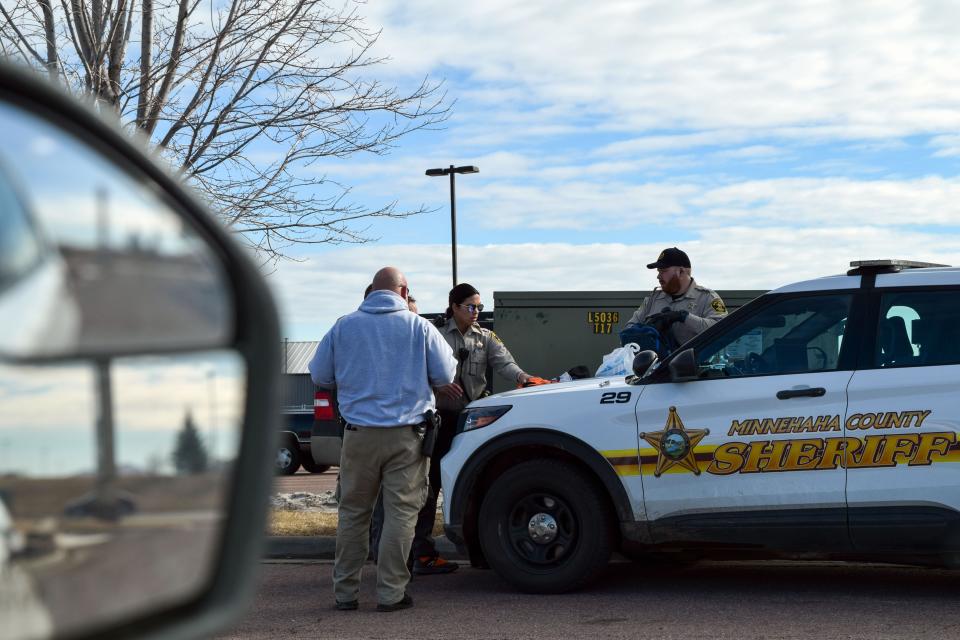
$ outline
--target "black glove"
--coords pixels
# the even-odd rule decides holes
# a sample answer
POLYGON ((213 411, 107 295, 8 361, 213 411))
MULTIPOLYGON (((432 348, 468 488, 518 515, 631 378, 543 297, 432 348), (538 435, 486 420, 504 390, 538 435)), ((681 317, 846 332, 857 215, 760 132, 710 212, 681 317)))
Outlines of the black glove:
POLYGON ((664 332, 676 322, 684 322, 688 315, 688 311, 684 310, 672 310, 666 306, 662 311, 647 318, 645 323, 655 326, 659 331, 664 332))

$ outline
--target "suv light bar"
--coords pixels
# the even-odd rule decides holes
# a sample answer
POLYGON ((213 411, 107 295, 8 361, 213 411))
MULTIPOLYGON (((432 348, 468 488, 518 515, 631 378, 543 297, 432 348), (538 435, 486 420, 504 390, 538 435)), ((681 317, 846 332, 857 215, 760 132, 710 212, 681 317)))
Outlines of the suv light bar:
POLYGON ((846 275, 862 275, 870 273, 895 273, 907 269, 939 267, 949 267, 950 265, 926 262, 897 259, 878 259, 874 260, 852 261, 850 263, 851 268, 846 275))

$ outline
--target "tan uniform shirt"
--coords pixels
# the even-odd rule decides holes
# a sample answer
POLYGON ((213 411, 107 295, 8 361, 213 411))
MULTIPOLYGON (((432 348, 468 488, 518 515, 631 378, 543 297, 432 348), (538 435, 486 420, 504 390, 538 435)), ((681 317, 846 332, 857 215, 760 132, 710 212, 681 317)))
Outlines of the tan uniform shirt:
POLYGON ((683 295, 676 298, 658 288, 654 289, 651 295, 647 296, 641 305, 629 320, 628 324, 645 323, 650 316, 661 312, 666 308, 676 311, 685 310, 689 313, 685 321, 674 323, 669 330, 676 341, 681 344, 691 339, 727 315, 726 307, 717 293, 710 289, 699 285, 692 279, 689 288, 683 295))
POLYGON ((515 384, 523 371, 515 362, 511 354, 494 332, 474 324, 463 335, 459 330, 454 319, 449 317, 445 326, 440 328, 440 333, 451 347, 458 362, 455 381, 463 386, 467 396, 454 403, 437 394, 438 406, 446 410, 459 410, 471 401, 480 398, 487 386, 486 371, 488 364, 499 374, 515 384), (460 349, 465 349, 468 353, 466 358, 460 359, 460 349))

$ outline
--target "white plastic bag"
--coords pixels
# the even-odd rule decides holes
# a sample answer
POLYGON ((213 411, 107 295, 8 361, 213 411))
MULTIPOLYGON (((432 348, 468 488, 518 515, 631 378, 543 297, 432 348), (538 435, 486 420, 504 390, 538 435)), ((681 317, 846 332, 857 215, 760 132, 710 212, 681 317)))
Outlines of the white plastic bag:
POLYGON ((640 349, 639 345, 635 343, 629 343, 624 346, 617 348, 604 356, 602 364, 596 372, 595 377, 610 377, 625 376, 633 372, 633 361, 640 349))

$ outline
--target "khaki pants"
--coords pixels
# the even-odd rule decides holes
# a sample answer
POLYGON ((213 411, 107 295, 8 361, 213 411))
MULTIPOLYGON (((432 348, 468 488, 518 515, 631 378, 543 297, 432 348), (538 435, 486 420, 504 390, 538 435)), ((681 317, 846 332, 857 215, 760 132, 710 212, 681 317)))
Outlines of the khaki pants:
POLYGON ((333 579, 336 599, 341 602, 358 600, 362 568, 368 556, 370 519, 381 488, 383 493, 384 521, 378 554, 377 575, 377 599, 379 603, 393 604, 402 598, 410 578, 407 560, 412 542, 417 515, 426 498, 429 459, 421 455, 421 440, 410 426, 390 428, 359 428, 345 430, 340 460, 338 525, 333 579))

